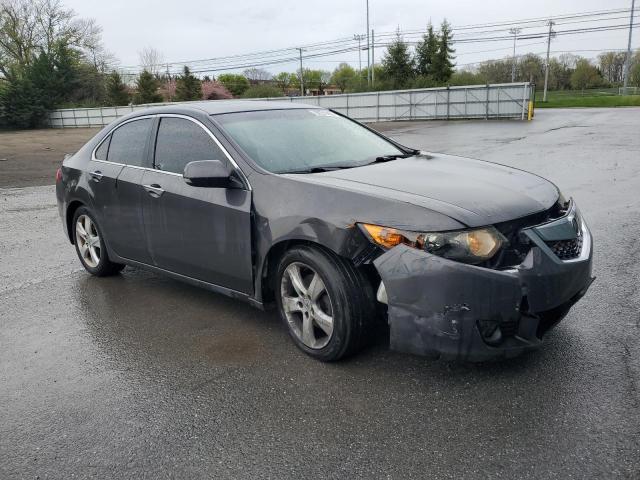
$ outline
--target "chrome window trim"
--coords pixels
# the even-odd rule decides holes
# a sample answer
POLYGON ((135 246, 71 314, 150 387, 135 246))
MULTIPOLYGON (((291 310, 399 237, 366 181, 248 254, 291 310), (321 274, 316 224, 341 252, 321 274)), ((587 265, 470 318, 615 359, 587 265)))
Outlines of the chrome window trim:
POLYGON ((93 159, 93 161, 107 164, 114 165, 131 168, 141 170, 149 171, 171 175, 182 177, 184 175, 176 173, 164 171, 150 168, 124 164, 121 163, 98 159, 93 159))
POLYGON ((124 164, 107 160, 97 159, 95 153, 104 141, 116 130, 124 125, 137 120, 146 119, 161 118, 165 117, 170 118, 181 118, 193 122, 202 128, 210 137, 227 158, 230 163, 240 175, 249 191, 252 191, 252 187, 246 175, 231 156, 228 151, 215 136, 208 127, 198 120, 187 115, 167 113, 147 115, 137 117, 127 120, 112 128, 96 146, 93 150, 91 156, 92 161, 150 171, 176 176, 183 177, 183 174, 165 171, 154 168, 144 167, 124 164))

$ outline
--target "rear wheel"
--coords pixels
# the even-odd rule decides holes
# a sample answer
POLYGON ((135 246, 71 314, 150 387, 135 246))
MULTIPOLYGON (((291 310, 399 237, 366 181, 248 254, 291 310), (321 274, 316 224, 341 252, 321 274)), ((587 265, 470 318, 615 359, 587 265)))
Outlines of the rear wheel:
POLYGON ((73 226, 74 224, 73 232, 76 251, 81 262, 85 269, 90 273, 97 276, 106 276, 115 274, 121 271, 125 265, 116 263, 110 261, 106 249, 101 231, 94 217, 86 207, 81 207, 74 213, 73 226))
POLYGON ((371 287, 366 278, 348 261, 318 248, 307 246, 300 246, 292 249, 283 256, 277 272, 276 297, 280 314, 289 331, 290 335, 298 347, 309 355, 322 361, 333 361, 356 352, 365 344, 374 325, 375 309, 375 301, 371 287))

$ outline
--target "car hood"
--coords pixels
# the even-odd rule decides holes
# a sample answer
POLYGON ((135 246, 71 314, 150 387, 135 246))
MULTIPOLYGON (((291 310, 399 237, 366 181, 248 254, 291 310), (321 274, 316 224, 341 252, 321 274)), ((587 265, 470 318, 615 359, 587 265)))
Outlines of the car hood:
POLYGON ((408 203, 442 213, 470 227, 488 225, 510 220, 548 209, 557 201, 559 193, 557 187, 546 179, 524 171, 488 162, 449 155, 428 153, 418 156, 355 168, 305 175, 303 180, 408 203))

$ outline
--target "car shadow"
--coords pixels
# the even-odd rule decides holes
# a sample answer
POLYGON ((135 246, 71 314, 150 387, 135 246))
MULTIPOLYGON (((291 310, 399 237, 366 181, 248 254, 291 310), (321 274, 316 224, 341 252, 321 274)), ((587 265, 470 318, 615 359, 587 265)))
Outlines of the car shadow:
POLYGON ((541 348, 512 359, 481 363, 449 362, 390 351, 385 333, 379 334, 372 345, 356 355, 335 363, 321 363, 307 356, 295 347, 275 311, 261 311, 245 303, 143 270, 128 268, 120 275, 107 278, 97 278, 83 274, 78 277, 77 290, 87 329, 92 340, 106 355, 116 368, 138 373, 148 378, 161 373, 163 377, 179 380, 181 371, 201 367, 210 371, 233 368, 267 371, 305 372, 305 380, 348 382, 353 376, 366 376, 391 384, 409 378, 418 385, 427 386, 431 389, 459 387, 478 382, 493 384, 500 390, 525 378, 530 382, 538 382, 561 392, 564 378, 579 373, 580 363, 571 360, 585 355, 584 347, 570 329, 561 325, 551 332, 541 348))

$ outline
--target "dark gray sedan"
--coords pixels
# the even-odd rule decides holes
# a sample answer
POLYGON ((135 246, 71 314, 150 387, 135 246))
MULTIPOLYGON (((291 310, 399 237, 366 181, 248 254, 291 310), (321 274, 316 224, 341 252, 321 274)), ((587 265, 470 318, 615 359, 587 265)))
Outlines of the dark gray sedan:
POLYGON ((144 267, 211 290, 245 300, 258 307, 275 304, 295 344, 306 353, 324 361, 336 360, 360 349, 387 320, 391 348, 418 354, 475 361, 512 356, 539 346, 544 334, 565 316, 573 304, 583 296, 591 283, 592 237, 574 201, 564 198, 552 183, 533 174, 487 162, 419 151, 399 144, 335 112, 312 106, 285 102, 215 101, 146 109, 121 118, 104 129, 75 154, 66 158, 56 175, 58 205, 64 228, 85 269, 96 276, 114 275, 126 265, 144 267))

